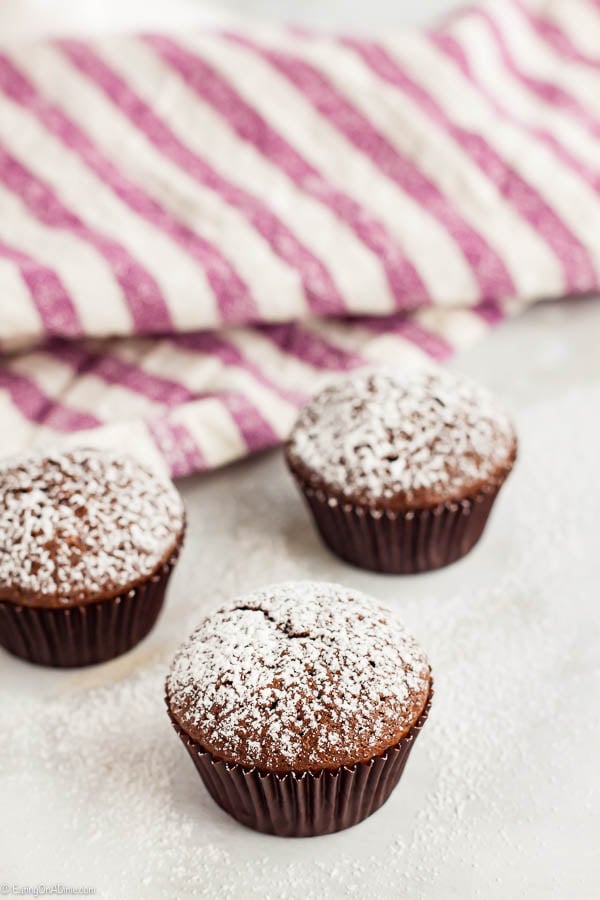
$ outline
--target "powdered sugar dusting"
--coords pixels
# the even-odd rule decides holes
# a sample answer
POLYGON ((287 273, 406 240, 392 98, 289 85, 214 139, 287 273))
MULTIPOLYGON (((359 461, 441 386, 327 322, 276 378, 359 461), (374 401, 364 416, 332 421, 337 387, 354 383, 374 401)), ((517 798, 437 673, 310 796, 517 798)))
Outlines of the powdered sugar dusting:
POLYGON ((232 602, 205 620, 177 654, 167 684, 170 707, 185 730, 223 758, 247 765, 279 771, 339 766, 370 758, 398 741, 417 720, 429 692, 430 675, 426 657, 401 623, 365 595, 330 583, 292 582, 263 589, 232 602))
POLYGON ((23 461, 6 464, 0 469, 0 598, 44 605, 87 601, 126 590, 139 580, 151 575, 173 550, 183 528, 183 505, 178 493, 171 484, 159 479, 128 457, 89 449, 77 449, 48 456, 34 456, 23 461))
MULTIPOLYGON (((501 498, 489 536, 470 559, 441 573, 398 579, 357 572, 320 550, 311 528, 302 519, 280 460, 264 457, 213 478, 186 482, 183 488, 191 509, 190 540, 202 553, 184 552, 160 626, 137 650, 106 665, 76 672, 40 671, 0 652, 0 716, 2 880, 23 884, 51 881, 95 886, 102 898, 261 900, 338 900, 345 898, 448 900, 448 896, 500 900, 526 895, 528 900, 596 897, 598 878, 593 849, 600 802, 597 768, 600 723, 593 703, 598 691, 598 490, 596 486, 599 426, 591 411, 600 405, 600 383, 565 393, 557 388, 542 407, 529 401, 517 421, 527 452, 501 498), (353 582, 391 606, 421 638, 433 664, 436 690, 432 711, 397 789, 379 812, 356 828, 320 839, 286 841, 252 832, 224 814, 212 800, 168 721, 163 703, 165 672, 181 638, 226 598, 266 581, 305 577, 308 570, 315 578, 353 582)), ((540 369, 526 379, 534 397, 548 390, 540 369)), ((533 321, 528 337, 550 332, 545 341, 554 347, 554 332, 533 321)), ((515 369, 512 383, 520 393, 524 375, 515 369)), ((516 330, 503 338, 505 351, 518 337, 516 330)), ((565 310, 565 323, 578 315, 571 304, 565 310)))
POLYGON ((343 495, 373 501, 437 503, 445 499, 459 499, 509 468, 515 445, 514 431, 506 414, 487 391, 470 381, 445 371, 416 370, 397 376, 382 372, 355 375, 324 389, 302 411, 290 439, 288 453, 293 468, 317 482, 323 482, 343 495))

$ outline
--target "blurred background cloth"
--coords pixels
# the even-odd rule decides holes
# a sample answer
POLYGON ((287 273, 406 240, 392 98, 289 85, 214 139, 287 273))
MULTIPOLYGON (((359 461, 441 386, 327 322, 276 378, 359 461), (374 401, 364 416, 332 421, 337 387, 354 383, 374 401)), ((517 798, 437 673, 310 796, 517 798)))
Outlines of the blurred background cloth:
POLYGON ((115 445, 165 466, 175 476, 210 468, 284 440, 300 404, 328 378, 365 365, 407 366, 444 359, 529 302, 597 291, 600 271, 600 2, 592 0, 497 0, 467 9, 429 32, 387 32, 371 39, 337 36, 236 21, 168 34, 5 44, 0 55, 0 417, 3 454, 66 442, 115 445))

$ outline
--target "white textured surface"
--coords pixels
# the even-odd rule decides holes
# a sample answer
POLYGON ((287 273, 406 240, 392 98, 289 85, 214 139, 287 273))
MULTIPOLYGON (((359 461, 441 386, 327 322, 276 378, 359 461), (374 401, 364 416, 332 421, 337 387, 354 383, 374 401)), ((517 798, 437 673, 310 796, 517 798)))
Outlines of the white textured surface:
MULTIPOLYGON (((135 652, 103 667, 72 673, 43 672, 0 654, 0 882, 85 884, 112 900, 172 900, 189 896, 304 900, 370 896, 423 900, 595 898, 600 881, 597 760, 600 750, 597 706, 599 604, 598 519, 598 410, 600 402, 599 304, 583 302, 546 305, 507 325, 452 365, 484 381, 514 409, 521 440, 521 461, 503 493, 483 541, 470 557, 449 569, 425 576, 389 578, 356 571, 331 557, 317 539, 277 453, 206 478, 191 479, 183 486, 191 517, 187 547, 173 583, 170 602, 156 632, 135 652), (368 592, 395 608, 429 653, 436 675, 436 702, 398 791, 383 810, 353 831, 320 839, 289 841, 255 835, 227 819, 209 800, 167 721, 161 696, 165 671, 174 649, 205 613, 225 599, 268 582, 299 577, 334 579, 368 592)), ((399 4, 380 1, 367 7, 339 2, 308 3, 306 18, 369 25, 385 9, 387 22, 400 19, 399 4)), ((0 10, 0 32, 9 18, 22 29, 27 8, 37 10, 36 26, 62 28, 57 4, 22 2, 17 13, 6 4, 0 10)), ((77 3, 76 21, 98 25, 100 4, 77 3)), ((144 3, 110 4, 117 23, 138 14, 144 3)), ((404 2, 407 17, 440 4, 404 2)), ((247 2, 263 14, 268 5, 247 2)))
POLYGON ((126 0, 51 0, 21 0, 17 3, 0 5, 0 38, 9 40, 16 36, 49 33, 63 34, 67 32, 110 32, 125 28, 177 28, 180 24, 195 23, 228 13, 234 16, 251 15, 267 20, 305 23, 317 27, 375 29, 379 25, 423 24, 459 6, 459 0, 371 0, 367 8, 362 0, 303 0, 302 5, 289 0, 216 0, 212 3, 205 0, 126 0))
POLYGON ((186 896, 265 898, 417 898, 423 900, 595 897, 600 871, 597 853, 599 723, 594 711, 598 688, 598 503, 597 458, 600 435, 596 412, 600 403, 599 304, 584 301, 543 306, 507 325, 453 364, 501 392, 515 412, 521 441, 521 458, 500 499, 482 543, 469 557, 445 571, 405 578, 374 576, 339 563, 320 545, 277 452, 183 486, 190 513, 189 537, 164 616, 150 638, 134 652, 106 666, 70 673, 41 671, 0 654, 1 880, 90 884, 110 900, 170 900, 186 896), (433 711, 397 792, 379 813, 352 831, 324 838, 294 841, 257 836, 231 821, 212 804, 168 722, 161 694, 167 667, 178 644, 209 610, 235 595, 273 581, 306 577, 334 580, 368 592, 394 608, 427 651, 437 679, 433 711))

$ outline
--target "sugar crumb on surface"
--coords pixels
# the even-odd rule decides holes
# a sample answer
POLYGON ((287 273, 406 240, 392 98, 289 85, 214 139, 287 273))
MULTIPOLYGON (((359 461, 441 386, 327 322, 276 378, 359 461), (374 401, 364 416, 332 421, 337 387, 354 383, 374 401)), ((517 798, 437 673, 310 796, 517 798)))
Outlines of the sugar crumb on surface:
POLYGON ((546 900, 594 896, 596 867, 590 849, 599 807, 597 768, 600 734, 592 702, 598 691, 598 513, 597 470, 598 424, 590 411, 600 406, 600 386, 555 395, 545 403, 529 404, 517 419, 523 445, 522 461, 498 505, 490 531, 475 555, 442 573, 405 579, 388 579, 352 570, 320 551, 309 522, 303 525, 284 468, 274 459, 260 458, 241 470, 186 484, 194 551, 184 552, 160 627, 146 643, 119 661, 79 673, 40 672, 1 653, 0 754, 2 878, 23 883, 44 880, 96 885, 100 897, 154 900, 195 897, 259 900, 337 900, 344 896, 444 900, 450 895, 498 900, 525 895, 546 900), (164 681, 171 658, 183 635, 226 598, 267 580, 306 577, 306 573, 361 586, 398 612, 427 649, 435 674, 436 694, 431 714, 397 789, 382 810, 356 828, 323 838, 289 841, 257 835, 227 817, 212 801, 164 713, 164 681), (233 546, 226 564, 213 564, 222 540, 215 533, 216 518, 233 546))

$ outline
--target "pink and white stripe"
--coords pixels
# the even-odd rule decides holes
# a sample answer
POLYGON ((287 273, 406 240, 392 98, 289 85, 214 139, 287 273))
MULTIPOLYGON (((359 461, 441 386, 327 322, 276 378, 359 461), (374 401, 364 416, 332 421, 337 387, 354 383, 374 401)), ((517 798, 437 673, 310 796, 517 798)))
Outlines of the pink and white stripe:
POLYGON ((595 0, 491 0, 466 9, 429 34, 335 37, 257 25, 183 34, 58 41, 3 48, 0 57, 0 413, 4 454, 47 443, 109 444, 132 450, 177 477, 207 470, 283 441, 301 404, 326 381, 363 366, 436 365, 533 300, 597 291, 600 274, 600 48, 600 7, 595 0))

